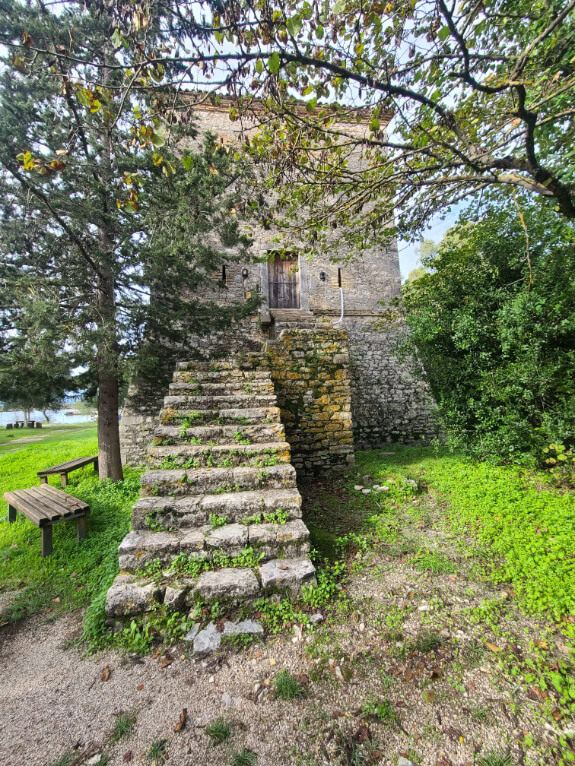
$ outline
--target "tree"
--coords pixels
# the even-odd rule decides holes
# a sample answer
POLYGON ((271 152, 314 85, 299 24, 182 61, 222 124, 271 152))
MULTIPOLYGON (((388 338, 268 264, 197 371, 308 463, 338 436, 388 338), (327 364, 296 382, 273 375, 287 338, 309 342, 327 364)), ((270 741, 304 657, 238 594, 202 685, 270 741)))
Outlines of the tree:
MULTIPOLYGON (((123 67, 124 43, 116 33, 114 18, 95 4, 86 9, 80 1, 37 8, 26 1, 4 4, 0 18, 0 35, 12 48, 22 46, 21 54, 5 59, 0 81, 0 99, 3 117, 0 132, 2 219, 0 223, 0 254, 4 279, 4 311, 17 312, 23 307, 17 302, 28 284, 49 298, 62 349, 71 348, 79 364, 86 366, 97 382, 99 463, 101 478, 121 479, 118 423, 118 388, 126 361, 143 349, 145 366, 157 358, 158 348, 174 346, 208 323, 223 325, 253 309, 254 301, 229 305, 215 313, 213 303, 191 305, 185 291, 210 278, 214 268, 220 266, 222 249, 239 244, 239 258, 249 243, 239 230, 235 187, 241 171, 227 148, 210 139, 197 151, 177 151, 178 140, 195 135, 190 110, 171 93, 171 111, 161 110, 166 121, 160 121, 156 107, 166 95, 161 86, 140 92, 134 87, 124 88, 125 75, 134 86, 136 74, 126 75, 123 67), (169 142, 166 137, 167 120, 173 122, 169 142)), ((146 23, 146 37, 161 44, 163 19, 157 14, 146 23)), ((137 74, 151 83, 163 79, 159 66, 145 71, 139 66, 137 74)))
POLYGON ((527 451, 538 452, 551 443, 575 445, 575 227, 524 198, 510 203, 500 195, 465 213, 439 244, 437 253, 422 259, 427 272, 420 278, 404 286, 403 302, 409 327, 408 350, 418 353, 451 443, 482 456, 512 457, 527 451))
POLYGON ((72 374, 73 359, 70 354, 62 351, 59 336, 52 323, 51 306, 34 293, 30 292, 22 298, 21 305, 26 307, 24 311, 4 311, 0 318, 0 400, 4 406, 24 411, 24 420, 28 421, 30 412, 35 409, 45 412, 49 409, 57 409, 69 394, 77 388, 77 381, 72 374))
MULTIPOLYGON (((306 235, 310 251, 324 245, 330 227, 337 224, 340 238, 366 246, 369 240, 416 234, 434 213, 493 186, 527 190, 566 218, 575 218, 574 153, 569 150, 575 136, 575 0, 487 0, 456 5, 445 0, 361 0, 337 0, 331 4, 301 0, 170 1, 131 7, 121 0, 106 3, 95 0, 115 21, 117 39, 125 42, 124 60, 115 64, 132 73, 119 88, 142 87, 140 73, 162 69, 162 83, 228 92, 236 98, 229 117, 255 116, 263 125, 261 137, 249 146, 257 156, 270 161, 269 185, 278 192, 292 228, 306 235), (156 7, 165 15, 165 39, 144 34, 156 7), (359 151, 364 157, 360 166, 354 160, 359 151), (396 210, 397 226, 388 226, 396 210), (310 215, 300 216, 304 205, 310 215)), ((16 65, 26 54, 46 55, 46 46, 25 36, 20 43, 10 40, 16 65)), ((53 53, 58 65, 86 59, 86 51, 64 45, 53 53)))

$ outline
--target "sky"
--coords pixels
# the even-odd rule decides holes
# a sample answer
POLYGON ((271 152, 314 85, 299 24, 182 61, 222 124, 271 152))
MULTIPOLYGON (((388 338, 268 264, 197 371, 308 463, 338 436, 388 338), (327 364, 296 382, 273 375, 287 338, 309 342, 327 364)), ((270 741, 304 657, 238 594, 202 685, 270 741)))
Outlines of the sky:
MULTIPOLYGON (((443 216, 437 215, 432 218, 429 225, 422 235, 422 239, 432 239, 437 245, 441 241, 446 231, 454 225, 464 205, 456 205, 450 212, 443 216)), ((410 243, 399 239, 398 244, 400 269, 402 282, 405 282, 411 270, 418 266, 419 252, 419 243, 410 243)))

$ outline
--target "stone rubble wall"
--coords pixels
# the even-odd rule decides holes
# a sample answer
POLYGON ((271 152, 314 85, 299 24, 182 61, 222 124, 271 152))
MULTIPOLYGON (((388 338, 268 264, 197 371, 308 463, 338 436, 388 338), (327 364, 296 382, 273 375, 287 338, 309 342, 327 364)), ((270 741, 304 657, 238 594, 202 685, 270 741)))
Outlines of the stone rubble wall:
POLYGON ((314 329, 284 329, 276 340, 266 344, 264 351, 270 370, 288 441, 292 451, 292 462, 299 477, 329 472, 344 472, 354 464, 354 448, 352 426, 349 352, 346 332, 332 328, 331 323, 320 324, 314 329))
POLYGON ((164 393, 171 379, 174 366, 178 361, 221 359, 231 355, 236 355, 239 349, 245 353, 258 352, 269 335, 262 330, 257 317, 251 317, 241 322, 237 322, 227 329, 215 330, 194 337, 188 344, 188 350, 174 353, 165 367, 153 379, 136 378, 130 383, 120 422, 120 438, 123 464, 142 465, 146 462, 148 446, 151 442, 163 401, 164 393))
POLYGON ((396 353, 396 344, 407 330, 403 323, 397 321, 384 329, 376 329, 376 317, 367 317, 359 320, 347 319, 344 324, 348 335, 351 361, 351 385, 354 441, 356 449, 373 449, 385 444, 398 443, 409 445, 426 444, 439 433, 433 414, 434 404, 428 385, 410 371, 411 362, 398 360, 396 353))
MULTIPOLYGON (((293 464, 300 476, 332 471, 342 471, 353 465, 353 450, 376 448, 388 443, 425 444, 438 434, 433 415, 433 402, 427 385, 412 374, 407 363, 398 360, 394 349, 397 341, 406 330, 401 323, 376 330, 377 316, 364 317, 346 317, 342 329, 334 328, 331 321, 318 322, 314 329, 293 328, 282 331, 276 340, 270 341, 257 322, 249 320, 227 330, 212 332, 198 339, 195 349, 197 358, 211 359, 224 358, 240 349, 247 354, 258 351, 266 344, 266 354, 292 453, 293 464)), ((162 403, 164 382, 134 381, 130 387, 120 426, 123 461, 136 465, 144 463, 162 403)))

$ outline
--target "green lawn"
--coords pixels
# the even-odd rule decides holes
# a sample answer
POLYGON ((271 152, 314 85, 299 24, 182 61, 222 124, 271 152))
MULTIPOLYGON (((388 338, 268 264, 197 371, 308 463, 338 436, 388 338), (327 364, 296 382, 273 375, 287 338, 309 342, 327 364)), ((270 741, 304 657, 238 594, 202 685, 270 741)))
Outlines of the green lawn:
POLYGON ((24 429, 8 430, 0 427, 0 455, 19 450, 26 446, 23 442, 13 443, 23 439, 35 439, 28 444, 53 444, 89 438, 96 440, 96 423, 87 422, 74 424, 53 424, 43 425, 42 429, 24 429))
POLYGON ((500 466, 472 461, 446 451, 437 453, 433 448, 419 449, 395 447, 396 455, 380 457, 376 451, 358 453, 358 467, 372 473, 382 485, 390 475, 409 475, 426 491, 430 491, 441 503, 443 517, 451 532, 466 538, 460 553, 484 561, 481 576, 512 583, 526 609, 534 613, 546 613, 554 619, 575 614, 575 495, 566 488, 553 486, 550 473, 513 465, 500 466))
MULTIPOLYGON (((75 523, 62 522, 54 526, 54 553, 45 559, 40 557, 40 530, 19 513, 15 524, 7 525, 7 507, 2 498, 0 510, 0 588, 7 597, 8 605, 0 619, 17 620, 38 612, 57 613, 62 610, 86 605, 106 590, 118 569, 117 546, 129 528, 130 510, 139 493, 139 472, 127 469, 124 481, 117 484, 99 481, 91 466, 70 474, 67 492, 88 502, 91 509, 88 524, 88 538, 79 545, 76 540, 75 523)), ((0 453, 0 498, 5 491, 38 485, 37 470, 77 457, 97 454, 96 428, 94 424, 52 427, 45 441, 21 445, 19 450, 12 444, 9 452, 0 453)), ((59 486, 59 475, 49 479, 54 486, 59 486)))
MULTIPOLYGON (((398 532, 397 507, 411 508, 413 493, 429 494, 440 507, 442 521, 455 537, 461 535, 461 556, 473 559, 478 578, 511 582, 525 609, 557 620, 575 614, 575 558, 572 551, 575 534, 575 501, 572 491, 551 486, 549 474, 515 466, 497 466, 469 461, 457 455, 428 448, 391 448, 393 455, 381 454, 378 450, 357 453, 357 469, 347 481, 333 480, 328 492, 315 490, 313 485, 305 486, 306 514, 314 545, 333 559, 338 556, 337 538, 348 535, 359 545, 369 529, 367 520, 376 514, 381 545, 396 546, 402 555, 415 555, 419 567, 443 567, 449 563, 422 551, 403 550, 398 532), (352 489, 365 473, 381 484, 390 486, 389 492, 365 495, 352 489)), ((117 545, 129 528, 130 510, 139 492, 139 471, 127 470, 125 480, 118 484, 99 482, 91 467, 71 474, 67 492, 91 504, 88 539, 78 546, 73 523, 61 523, 54 527, 54 555, 44 560, 40 557, 40 534, 37 528, 19 514, 16 524, 0 523, 0 589, 17 593, 2 618, 16 620, 39 611, 57 611, 86 605, 96 600, 100 615, 103 595, 117 570, 117 545)), ((71 458, 97 453, 94 424, 52 429, 46 441, 24 445, 0 456, 0 492, 37 485, 36 470, 71 458)), ((413 506, 413 513, 421 513, 419 506, 413 506)), ((50 480, 58 487, 59 476, 50 480)), ((2 502, 0 518, 7 506, 2 502)))

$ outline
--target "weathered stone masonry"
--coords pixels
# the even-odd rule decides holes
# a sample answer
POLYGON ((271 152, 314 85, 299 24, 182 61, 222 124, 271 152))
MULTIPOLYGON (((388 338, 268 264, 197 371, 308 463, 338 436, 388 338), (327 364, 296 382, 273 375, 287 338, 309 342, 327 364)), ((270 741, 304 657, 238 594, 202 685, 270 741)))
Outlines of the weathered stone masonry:
MULTIPOLYGON (((273 272, 269 262, 277 258, 274 228, 252 230, 252 263, 222 262, 222 272, 214 275, 211 289, 203 288, 200 296, 225 304, 260 292, 264 301, 259 314, 226 330, 197 337, 193 347, 197 359, 216 359, 239 353, 257 352, 266 348, 273 380, 292 451, 292 461, 299 473, 341 469, 352 463, 351 418, 356 449, 374 448, 390 442, 416 443, 427 442, 435 435, 431 398, 427 389, 394 354, 394 342, 406 329, 400 324, 384 327, 380 321, 386 312, 384 306, 401 294, 397 245, 355 253, 343 252, 336 229, 333 233, 333 243, 321 254, 309 261, 300 256, 297 260, 297 288, 299 308, 277 310, 271 305, 270 282, 273 272), (330 334, 329 340, 317 340, 322 332, 330 334), (345 316, 340 321, 342 292, 345 316), (341 353, 332 350, 331 343, 341 346, 341 353)), ((161 402, 163 381, 154 386, 138 384, 131 389, 120 426, 124 460, 136 464, 143 464, 161 402)), ((243 129, 239 122, 229 122, 228 107, 204 106, 197 111, 201 127, 217 134, 229 145, 237 142, 243 129)), ((179 358, 194 358, 185 352, 179 358)))
POLYGON ((265 358, 251 357, 246 363, 239 359, 215 362, 182 363, 175 372, 148 451, 148 470, 142 477, 142 493, 132 513, 132 529, 119 546, 120 573, 107 593, 106 612, 112 623, 153 610, 158 603, 177 611, 201 602, 215 601, 232 604, 285 589, 297 594, 303 586, 315 584, 315 569, 309 558, 309 533, 301 518, 301 500, 270 375, 265 358), (145 568, 154 562, 163 568, 154 574, 145 568))
POLYGON ((354 464, 354 449, 352 428, 349 356, 346 333, 332 328, 329 324, 312 329, 287 329, 282 331, 276 341, 265 344, 265 355, 270 368, 287 438, 292 450, 292 462, 299 475, 310 475, 330 471, 344 471, 354 464))

